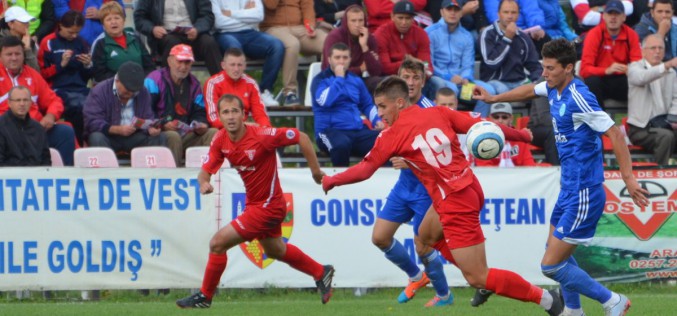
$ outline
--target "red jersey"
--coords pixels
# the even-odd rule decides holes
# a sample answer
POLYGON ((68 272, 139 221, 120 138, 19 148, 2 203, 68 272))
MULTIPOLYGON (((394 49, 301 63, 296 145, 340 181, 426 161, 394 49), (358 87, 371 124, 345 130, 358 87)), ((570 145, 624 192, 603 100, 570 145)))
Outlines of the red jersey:
POLYGON ((201 169, 213 175, 220 169, 224 159, 228 159, 232 167, 236 169, 244 182, 246 194, 246 205, 255 205, 264 207, 280 205, 286 207, 277 172, 276 148, 299 143, 299 131, 294 128, 276 128, 245 125, 246 131, 242 139, 236 142, 231 141, 226 130, 222 129, 217 132, 211 144, 208 159, 204 163, 201 169))
POLYGON ((254 79, 245 74, 238 80, 234 80, 224 71, 221 72, 209 78, 204 85, 204 94, 207 116, 208 121, 212 127, 222 129, 223 125, 219 119, 218 101, 221 96, 227 93, 237 95, 242 101, 244 105, 245 120, 252 115, 255 122, 262 126, 272 126, 266 112, 265 106, 261 100, 258 85, 254 79))
MULTIPOLYGON (((474 178, 468 162, 460 147, 457 134, 465 134, 472 125, 482 120, 478 118, 474 118, 465 113, 454 111, 446 107, 434 107, 422 109, 417 106, 410 106, 400 112, 398 120, 389 128, 381 132, 372 149, 360 163, 339 174, 326 178, 322 185, 333 184, 338 185, 352 183, 367 179, 392 156, 399 156, 404 158, 413 172, 425 187, 434 202, 440 202, 450 193, 459 191, 471 184, 474 178)), ((508 138, 529 141, 528 137, 521 132, 501 127, 508 138)))

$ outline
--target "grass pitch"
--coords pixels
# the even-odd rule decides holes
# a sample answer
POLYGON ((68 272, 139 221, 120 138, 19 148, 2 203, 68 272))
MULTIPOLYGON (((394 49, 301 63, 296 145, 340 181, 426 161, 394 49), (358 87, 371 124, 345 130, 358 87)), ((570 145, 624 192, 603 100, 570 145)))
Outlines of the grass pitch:
MULTIPOLYGON (((475 290, 467 288, 452 288, 456 303, 451 306, 426 309, 422 306, 435 294, 430 287, 420 291, 413 300, 405 304, 398 304, 396 298, 401 289, 371 289, 363 296, 354 296, 354 289, 336 289, 332 300, 326 305, 322 305, 318 294, 309 290, 285 289, 267 289, 253 290, 229 289, 223 290, 216 296, 210 309, 204 310, 181 310, 175 306, 174 301, 190 293, 186 290, 173 290, 167 295, 152 294, 148 296, 143 296, 134 291, 103 291, 101 300, 97 302, 82 302, 79 298, 79 292, 56 292, 56 298, 49 301, 42 299, 39 292, 32 293, 32 298, 22 300, 12 299, 14 292, 5 292, 0 303, 0 315, 163 315, 305 315, 475 315, 546 315, 541 308, 533 304, 519 302, 496 296, 492 296, 486 304, 478 308, 471 307, 469 302, 475 290)), ((644 284, 613 285, 611 289, 628 295, 633 304, 629 315, 677 315, 677 287, 668 285, 644 284)), ((603 315, 600 304, 584 298, 582 304, 588 316, 603 315)))

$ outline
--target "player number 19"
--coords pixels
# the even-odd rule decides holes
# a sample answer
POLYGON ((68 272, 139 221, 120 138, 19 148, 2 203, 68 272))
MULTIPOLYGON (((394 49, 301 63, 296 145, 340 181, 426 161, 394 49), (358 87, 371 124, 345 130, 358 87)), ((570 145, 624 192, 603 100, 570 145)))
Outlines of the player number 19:
POLYGON ((417 135, 414 139, 412 146, 415 150, 420 149, 427 163, 438 168, 442 165, 445 166, 450 164, 452 160, 452 155, 449 138, 438 128, 432 128, 427 131, 424 139, 422 134, 417 135))

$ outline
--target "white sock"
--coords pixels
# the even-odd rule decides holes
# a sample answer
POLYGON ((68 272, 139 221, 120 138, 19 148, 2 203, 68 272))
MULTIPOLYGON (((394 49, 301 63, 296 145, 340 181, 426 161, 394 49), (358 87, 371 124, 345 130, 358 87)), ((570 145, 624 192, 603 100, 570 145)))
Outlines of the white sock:
POLYGON ((603 303, 603 307, 606 309, 610 308, 614 306, 620 302, 620 295, 614 292, 612 292, 611 298, 607 301, 603 303))
POLYGON ((424 271, 420 270, 417 275, 411 278, 410 277, 410 281, 416 282, 417 281, 421 280, 421 279, 423 275, 423 272, 424 271))
POLYGON ((540 306, 541 306, 546 310, 550 310, 552 307, 553 302, 553 298, 550 293, 550 292, 544 289, 543 292, 542 297, 540 302, 540 306))

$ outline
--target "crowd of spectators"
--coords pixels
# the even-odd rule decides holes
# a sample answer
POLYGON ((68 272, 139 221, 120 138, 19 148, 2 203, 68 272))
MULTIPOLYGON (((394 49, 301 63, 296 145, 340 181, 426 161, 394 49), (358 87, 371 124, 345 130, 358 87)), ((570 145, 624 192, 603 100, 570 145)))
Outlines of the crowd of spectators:
MULTIPOLYGON (((609 99, 624 102, 629 116, 626 123, 630 140, 655 154, 657 163, 666 165, 677 147, 674 132, 677 120, 672 97, 677 51, 677 26, 673 0, 537 0, 363 0, 137 0, 127 11, 123 0, 16 0, 0 6, 0 96, 0 113, 7 124, 27 124, 36 143, 13 156, 33 155, 23 161, 44 164, 42 141, 59 151, 66 165, 73 165, 73 152, 77 146, 105 146, 124 153, 137 146, 168 146, 178 166, 187 147, 208 145, 220 125, 215 101, 226 92, 242 97, 250 124, 271 126, 266 107, 300 105, 298 72, 300 55, 319 56, 322 70, 312 81, 310 92, 315 119, 316 143, 320 150, 328 153, 335 167, 349 164, 349 156, 364 156, 384 123, 377 117, 370 91, 387 75, 402 75, 402 63, 421 63, 424 72, 405 73, 408 84, 416 96, 451 108, 477 112, 483 117, 512 117, 512 111, 498 113, 489 105, 472 99, 473 86, 478 85, 491 93, 501 93, 518 86, 541 79, 540 47, 550 39, 565 38, 578 44, 581 53, 579 73, 604 108, 609 99), (192 72, 194 61, 202 61, 211 76, 203 86, 192 72), (263 60, 260 81, 246 73, 247 59, 263 60), (27 116, 21 114, 26 93, 31 101, 27 116), (44 137, 34 133, 35 123, 43 127, 44 137), (279 76, 282 87, 275 88, 279 76), (662 119, 664 127, 654 127, 662 119), (653 107, 644 107, 650 99, 653 107)), ((528 125, 534 132, 534 145, 543 147, 548 164, 558 164, 547 102, 535 101, 528 105, 532 119, 528 125)))

